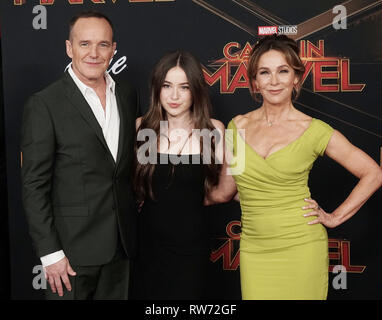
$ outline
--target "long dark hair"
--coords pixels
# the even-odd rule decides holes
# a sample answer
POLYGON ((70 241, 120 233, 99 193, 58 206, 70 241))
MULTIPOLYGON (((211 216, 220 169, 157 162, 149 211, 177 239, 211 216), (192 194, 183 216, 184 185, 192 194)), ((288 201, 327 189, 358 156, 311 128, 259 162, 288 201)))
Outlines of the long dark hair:
MULTIPOLYGON (((190 53, 186 51, 179 50, 164 55, 155 66, 151 74, 150 83, 150 104, 149 109, 142 119, 140 125, 137 129, 137 132, 142 129, 152 129, 156 133, 157 141, 159 143, 160 133, 160 121, 167 121, 167 115, 160 102, 160 93, 168 71, 174 67, 180 67, 185 73, 187 77, 192 97, 193 103, 190 109, 193 125, 193 129, 207 129, 211 131, 215 129, 210 119, 211 113, 211 105, 207 85, 205 81, 201 65, 199 61, 190 53)), ((155 200, 152 188, 152 176, 155 169, 155 164, 148 163, 143 165, 135 156, 134 181, 134 185, 135 191, 138 201, 142 201, 148 198, 155 200)), ((215 154, 216 139, 212 136, 211 147, 211 163, 204 166, 206 174, 205 184, 204 188, 206 193, 210 191, 212 187, 218 184, 221 165, 216 163, 215 154)), ((137 156, 139 147, 146 142, 136 140, 135 147, 135 153, 137 156)), ((200 138, 200 146, 201 154, 203 154, 203 140, 200 138)))

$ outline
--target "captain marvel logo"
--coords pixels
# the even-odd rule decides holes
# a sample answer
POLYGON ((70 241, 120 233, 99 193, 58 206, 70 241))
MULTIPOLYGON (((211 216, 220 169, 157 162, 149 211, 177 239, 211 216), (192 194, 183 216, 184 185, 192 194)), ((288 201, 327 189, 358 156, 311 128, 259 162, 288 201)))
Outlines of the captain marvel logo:
MULTIPOLYGON (((213 250, 210 256, 210 260, 215 263, 221 260, 223 270, 237 270, 239 265, 240 255, 239 251, 240 229, 241 224, 240 221, 232 221, 227 224, 226 229, 227 237, 217 238, 217 242, 221 243, 219 247, 215 250, 213 250)), ((340 265, 345 267, 347 273, 363 273, 366 268, 366 265, 353 265, 350 260, 351 241, 347 240, 330 238, 332 239, 328 239, 329 257, 330 264, 329 265, 329 272, 333 272, 335 266, 340 265)))
MULTIPOLYGON (((324 40, 319 40, 316 45, 309 41, 300 40, 300 56, 305 66, 305 72, 303 76, 303 83, 309 75, 312 77, 313 92, 361 92, 365 88, 366 84, 355 84, 351 83, 350 70, 350 60, 345 58, 329 57, 325 57, 325 45, 324 40)), ((242 49, 238 42, 228 42, 223 49, 223 58, 211 62, 208 66, 203 69, 206 82, 211 86, 219 84, 221 94, 231 94, 240 88, 249 88, 248 84, 247 69, 249 56, 252 48, 251 44, 247 42, 242 49)))

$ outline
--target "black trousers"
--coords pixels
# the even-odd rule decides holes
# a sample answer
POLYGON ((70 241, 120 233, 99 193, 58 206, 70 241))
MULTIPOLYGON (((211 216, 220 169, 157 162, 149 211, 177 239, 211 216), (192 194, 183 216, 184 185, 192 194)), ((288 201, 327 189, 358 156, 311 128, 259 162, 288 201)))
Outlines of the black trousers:
POLYGON ((62 298, 56 293, 52 293, 49 283, 47 286, 46 293, 46 299, 49 300, 128 300, 128 295, 130 268, 130 262, 119 241, 117 249, 112 261, 104 265, 98 266, 71 266, 76 273, 76 276, 69 276, 72 288, 70 292, 64 286, 64 294, 62 298))

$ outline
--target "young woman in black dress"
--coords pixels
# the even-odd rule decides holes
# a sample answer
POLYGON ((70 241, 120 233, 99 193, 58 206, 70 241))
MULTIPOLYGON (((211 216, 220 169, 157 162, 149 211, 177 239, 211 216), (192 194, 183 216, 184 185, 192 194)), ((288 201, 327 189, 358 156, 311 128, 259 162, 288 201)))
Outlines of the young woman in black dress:
POLYGON ((137 155, 134 184, 137 197, 141 202, 140 223, 140 249, 136 268, 139 275, 140 299, 200 299, 207 298, 209 253, 208 219, 203 202, 205 196, 213 186, 217 185, 221 168, 224 125, 219 121, 210 118, 211 105, 200 62, 192 54, 182 51, 176 51, 165 55, 157 64, 152 73, 150 87, 150 106, 148 112, 136 121, 137 135, 136 149, 137 155))

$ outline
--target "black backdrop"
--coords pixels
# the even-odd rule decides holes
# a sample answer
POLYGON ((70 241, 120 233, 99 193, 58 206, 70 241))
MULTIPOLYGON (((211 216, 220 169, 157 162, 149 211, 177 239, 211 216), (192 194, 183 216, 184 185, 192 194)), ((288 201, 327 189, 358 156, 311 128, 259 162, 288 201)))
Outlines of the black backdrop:
MULTIPOLYGON (((93 0, 75 1, 65 0, 47 1, 47 29, 34 30, 32 23, 35 16, 31 10, 41 2, 36 0, 2 0, 1 5, 2 51, 8 186, 11 281, 11 296, 15 299, 40 299, 43 291, 32 289, 33 267, 40 264, 32 249, 22 209, 20 189, 20 175, 19 136, 22 107, 28 96, 41 89, 60 76, 69 60, 65 53, 65 40, 67 36, 67 22, 72 15, 80 10, 95 9, 106 13, 114 21, 116 32, 117 52, 112 64, 116 73, 132 82, 140 90, 142 113, 147 109, 148 95, 147 83, 149 73, 155 63, 166 51, 181 48, 191 51, 200 59, 206 69, 206 79, 211 82, 211 96, 214 108, 214 117, 226 123, 234 116, 258 107, 251 99, 243 77, 236 78, 237 82, 232 81, 240 63, 230 62, 230 72, 224 68, 223 49, 228 43, 239 43, 230 50, 231 54, 258 40, 257 27, 277 24, 265 21, 265 16, 274 21, 289 21, 285 24, 302 26, 305 21, 331 9, 342 2, 329 0, 314 2, 300 0, 282 1, 256 1, 256 4, 272 14, 268 15, 254 7, 255 1, 207 0, 144 1, 112 0, 99 1, 93 0), (212 83, 214 72, 223 77, 212 83), (229 89, 224 86, 224 75, 228 77, 229 89)), ((382 44, 380 40, 382 25, 381 6, 371 4, 379 2, 352 0, 351 5, 360 6, 359 13, 348 18, 347 30, 336 30, 330 25, 301 38, 319 48, 319 40, 323 40, 323 56, 315 55, 316 61, 304 84, 304 88, 296 106, 305 113, 321 119, 340 131, 379 163, 382 133, 381 86, 380 76, 382 69, 382 44), (347 64, 342 67, 338 59, 349 59, 349 84, 366 84, 362 91, 346 91, 344 87, 324 89, 320 85, 336 85, 347 76, 347 64), (335 67, 319 67, 320 61, 334 61, 335 67), (320 80, 320 72, 331 78, 320 80)), ((379 235, 382 219, 378 204, 381 194, 380 189, 352 219, 334 230, 329 230, 331 266, 342 264, 348 267, 347 289, 335 289, 331 283, 335 275, 330 273, 329 299, 381 299, 382 280, 379 272, 382 258, 379 235)), ((212 253, 211 258, 211 294, 217 299, 240 299, 238 247, 240 208, 236 202, 211 207, 206 222, 210 224, 212 253)), ((356 182, 355 178, 330 159, 324 158, 318 160, 311 174, 310 183, 312 195, 326 211, 332 211, 344 200, 356 182)), ((2 267, 8 265, 8 261, 1 260, 2 267)))
MULTIPOLYGON (((8 222, 7 192, 6 183, 6 166, 4 132, 3 92, 2 77, 2 67, 0 61, 0 125, 1 123, 0 132, 0 263, 0 299, 9 299, 10 295, 10 282, 9 275, 10 271, 9 258, 9 245, 8 222)), ((1 44, 0 46, 0 58, 1 56, 1 44)))

